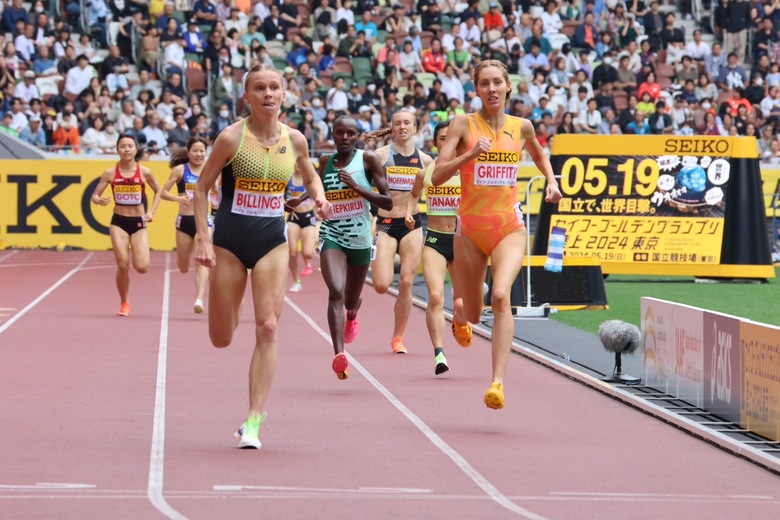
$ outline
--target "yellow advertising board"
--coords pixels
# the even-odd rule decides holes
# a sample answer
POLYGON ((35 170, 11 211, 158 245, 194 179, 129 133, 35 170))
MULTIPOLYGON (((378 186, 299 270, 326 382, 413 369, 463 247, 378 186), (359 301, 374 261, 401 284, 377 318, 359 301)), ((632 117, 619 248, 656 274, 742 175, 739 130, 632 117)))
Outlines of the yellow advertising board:
MULTIPOLYGON (((566 228, 565 256, 599 256, 604 273, 641 274, 658 274, 758 278, 774 277, 766 237, 766 213, 762 208, 759 189, 767 190, 772 180, 760 187, 756 139, 736 137, 701 137, 653 136, 595 136, 566 134, 555 137, 550 161, 556 174, 560 175, 561 200, 558 205, 544 205, 540 232, 548 236, 554 226, 566 228), (733 251, 748 252, 741 256, 733 251)), ((533 254, 542 254, 548 240, 543 240, 533 254)))
MULTIPOLYGON (((91 203, 91 196, 103 171, 115 165, 116 161, 52 159, 48 160, 0 160, 0 248, 50 248, 62 245, 90 250, 106 250, 111 248, 108 229, 114 205, 98 206, 91 203)), ((178 204, 163 201, 148 228, 150 247, 155 250, 172 250, 175 246, 175 219, 178 212, 178 204)), ((150 161, 143 164, 151 169, 161 187, 168 178, 170 170, 165 162, 150 161)), ((146 200, 151 204, 153 193, 147 186, 146 200)), ((110 186, 103 195, 111 197, 110 186)))

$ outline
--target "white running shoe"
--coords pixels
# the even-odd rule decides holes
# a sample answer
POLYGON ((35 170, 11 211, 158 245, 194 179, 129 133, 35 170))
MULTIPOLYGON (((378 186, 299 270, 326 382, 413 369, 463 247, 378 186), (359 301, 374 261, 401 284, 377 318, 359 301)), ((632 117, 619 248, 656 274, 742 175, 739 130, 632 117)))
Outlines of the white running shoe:
POLYGON ((255 421, 249 420, 249 419, 240 426, 234 435, 239 442, 238 446, 239 448, 260 449, 262 444, 259 440, 259 434, 260 426, 267 416, 268 415, 264 412, 255 421))
POLYGON ((302 287, 301 282, 298 280, 290 287, 289 292, 300 292, 302 291, 302 287))
POLYGON ((196 299, 193 306, 193 309, 196 314, 199 314, 204 312, 204 307, 203 303, 201 299, 196 299))

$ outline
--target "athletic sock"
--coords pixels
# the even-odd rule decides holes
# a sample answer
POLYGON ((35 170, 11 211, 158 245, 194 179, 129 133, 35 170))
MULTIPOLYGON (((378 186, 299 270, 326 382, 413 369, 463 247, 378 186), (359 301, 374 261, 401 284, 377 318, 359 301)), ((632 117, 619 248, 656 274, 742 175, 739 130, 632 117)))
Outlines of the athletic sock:
POLYGON ((442 347, 435 347, 434 352, 434 356, 436 356, 444 352, 442 347))

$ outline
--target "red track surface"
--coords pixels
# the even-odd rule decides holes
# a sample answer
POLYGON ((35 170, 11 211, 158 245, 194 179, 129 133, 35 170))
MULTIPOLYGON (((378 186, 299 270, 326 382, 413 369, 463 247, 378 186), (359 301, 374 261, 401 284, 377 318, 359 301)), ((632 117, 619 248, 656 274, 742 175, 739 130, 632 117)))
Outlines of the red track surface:
POLYGON ((350 380, 340 382, 329 368, 333 353, 326 338, 326 291, 318 272, 304 280, 304 292, 289 295, 280 330, 280 361, 261 435, 264 446, 260 451, 238 450, 232 434, 246 414, 247 370, 254 338, 249 304, 232 346, 222 351, 209 346, 205 317, 192 314, 193 276, 171 271, 169 299, 165 291, 166 270, 175 266, 173 254, 154 253, 148 275, 131 274, 131 317, 118 319, 112 253, 0 252, 0 494, 1 518, 309 518, 673 518, 780 518, 780 478, 524 359, 512 357, 507 382, 507 408, 497 413, 481 404, 490 373, 489 343, 476 337, 471 349, 462 349, 448 339, 446 350, 452 371, 436 378, 423 312, 414 308, 406 338, 409 355, 392 355, 389 345, 393 299, 365 288, 358 340, 351 346, 350 380))

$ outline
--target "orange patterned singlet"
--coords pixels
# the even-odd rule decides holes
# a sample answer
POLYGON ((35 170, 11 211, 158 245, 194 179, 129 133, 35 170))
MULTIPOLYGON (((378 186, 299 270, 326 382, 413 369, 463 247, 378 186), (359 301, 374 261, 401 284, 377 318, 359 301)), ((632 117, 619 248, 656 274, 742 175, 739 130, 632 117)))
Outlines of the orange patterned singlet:
POLYGON ((524 228, 522 208, 517 200, 517 175, 523 143, 521 132, 521 118, 506 116, 505 123, 496 135, 481 115, 477 113, 468 115, 469 129, 469 137, 465 149, 471 151, 480 137, 492 138, 492 144, 489 152, 481 154, 474 160, 467 162, 461 169, 461 181, 462 193, 458 213, 458 224, 456 234, 470 239, 486 255, 490 255, 495 247, 504 237, 513 232, 524 228))

